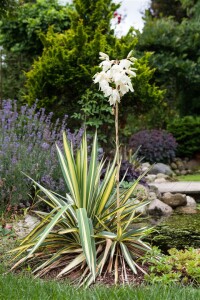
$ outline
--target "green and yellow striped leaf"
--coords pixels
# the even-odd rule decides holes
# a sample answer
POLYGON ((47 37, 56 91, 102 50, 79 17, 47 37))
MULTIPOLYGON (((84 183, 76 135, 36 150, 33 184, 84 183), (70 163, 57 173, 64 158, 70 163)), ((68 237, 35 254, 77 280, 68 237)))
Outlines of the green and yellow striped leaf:
POLYGON ((81 208, 77 209, 77 217, 81 242, 82 247, 85 255, 88 266, 93 276, 94 281, 95 281, 96 273, 96 256, 95 241, 93 235, 93 231, 91 227, 91 224, 87 216, 87 213, 85 208, 81 208))

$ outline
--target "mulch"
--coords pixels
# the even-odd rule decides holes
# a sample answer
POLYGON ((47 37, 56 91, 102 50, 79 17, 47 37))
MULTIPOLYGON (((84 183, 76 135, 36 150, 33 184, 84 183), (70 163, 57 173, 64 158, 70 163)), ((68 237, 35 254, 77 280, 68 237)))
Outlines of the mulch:
MULTIPOLYGON (((132 270, 128 267, 127 268, 127 280, 123 280, 122 271, 121 267, 120 269, 119 267, 119 278, 118 283, 119 285, 130 284, 136 286, 138 286, 144 283, 144 275, 145 275, 141 270, 137 270, 137 274, 134 274, 132 270)), ((58 278, 56 278, 59 273, 62 269, 56 269, 50 271, 41 278, 46 281, 46 280, 67 281, 72 283, 76 283, 77 280, 78 282, 78 277, 82 275, 80 271, 80 269, 72 272, 68 275, 64 277, 58 278)), ((115 285, 115 279, 114 272, 110 273, 104 273, 102 272, 101 276, 98 276, 96 280, 95 284, 97 284, 105 286, 111 286, 115 285)), ((149 268, 148 265, 138 265, 147 273, 149 268)))

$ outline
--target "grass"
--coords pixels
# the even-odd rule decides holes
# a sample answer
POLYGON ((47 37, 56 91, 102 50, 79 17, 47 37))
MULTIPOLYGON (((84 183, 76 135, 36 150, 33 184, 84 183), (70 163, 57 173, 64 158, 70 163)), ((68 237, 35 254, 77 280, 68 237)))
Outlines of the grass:
POLYGON ((200 173, 196 173, 198 174, 192 174, 177 176, 176 179, 178 179, 180 181, 200 181, 200 173))
POLYGON ((189 287, 167 286, 156 285, 135 287, 131 286, 109 287, 97 286, 89 289, 79 288, 76 287, 63 282, 47 281, 38 279, 34 279, 30 276, 9 274, 3 275, 4 268, 1 265, 0 270, 0 299, 9 300, 47 300, 81 300, 103 300, 107 299, 134 300, 161 300, 195 300, 200 299, 200 290, 189 287))

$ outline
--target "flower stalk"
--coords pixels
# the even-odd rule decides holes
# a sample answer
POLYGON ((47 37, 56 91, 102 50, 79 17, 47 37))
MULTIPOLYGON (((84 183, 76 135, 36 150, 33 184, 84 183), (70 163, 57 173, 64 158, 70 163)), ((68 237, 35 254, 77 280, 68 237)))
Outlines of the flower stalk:
MULTIPOLYGON (((115 131, 117 164, 116 177, 117 202, 117 208, 120 208, 120 202, 119 179, 120 164, 119 129, 119 104, 123 95, 130 91, 134 92, 131 80, 130 78, 136 76, 135 70, 137 69, 131 67, 134 64, 135 58, 131 56, 132 54, 132 50, 128 55, 126 59, 118 60, 110 60, 108 55, 100 51, 100 60, 102 60, 99 66, 101 67, 102 71, 95 74, 93 78, 94 78, 94 83, 99 83, 99 89, 103 92, 105 97, 109 97, 109 102, 111 106, 114 106, 115 118, 115 131)), ((117 232, 120 236, 120 212, 118 209, 117 216, 117 232)))
MULTIPOLYGON (((117 208, 121 207, 120 206, 120 198, 119 181, 120 163, 120 154, 119 137, 119 127, 118 123, 119 115, 119 111, 118 102, 116 102, 115 109, 115 127, 116 151, 116 161, 117 165, 116 176, 116 182, 117 200, 117 208)), ((117 232, 119 236, 120 226, 121 228, 120 219, 120 211, 118 211, 117 214, 117 232)))

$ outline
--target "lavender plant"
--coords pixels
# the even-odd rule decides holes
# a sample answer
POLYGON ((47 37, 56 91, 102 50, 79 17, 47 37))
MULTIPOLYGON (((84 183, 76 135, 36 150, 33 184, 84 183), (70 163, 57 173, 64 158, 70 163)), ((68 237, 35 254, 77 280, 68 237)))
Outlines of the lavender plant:
POLYGON ((37 102, 31 107, 24 105, 18 110, 16 101, 4 100, 2 106, 0 113, 0 187, 1 191, 0 198, 0 206, 6 206, 9 204, 17 204, 21 202, 27 201, 28 197, 32 189, 32 184, 22 173, 22 171, 41 183, 45 187, 60 193, 66 192, 60 169, 58 165, 57 152, 56 154, 55 141, 62 149, 62 132, 66 131, 68 135, 68 139, 72 142, 73 147, 77 147, 82 139, 83 129, 81 129, 76 133, 71 133, 67 126, 67 115, 64 116, 62 120, 57 119, 55 123, 52 121, 53 113, 46 114, 44 107, 37 111, 37 102))

